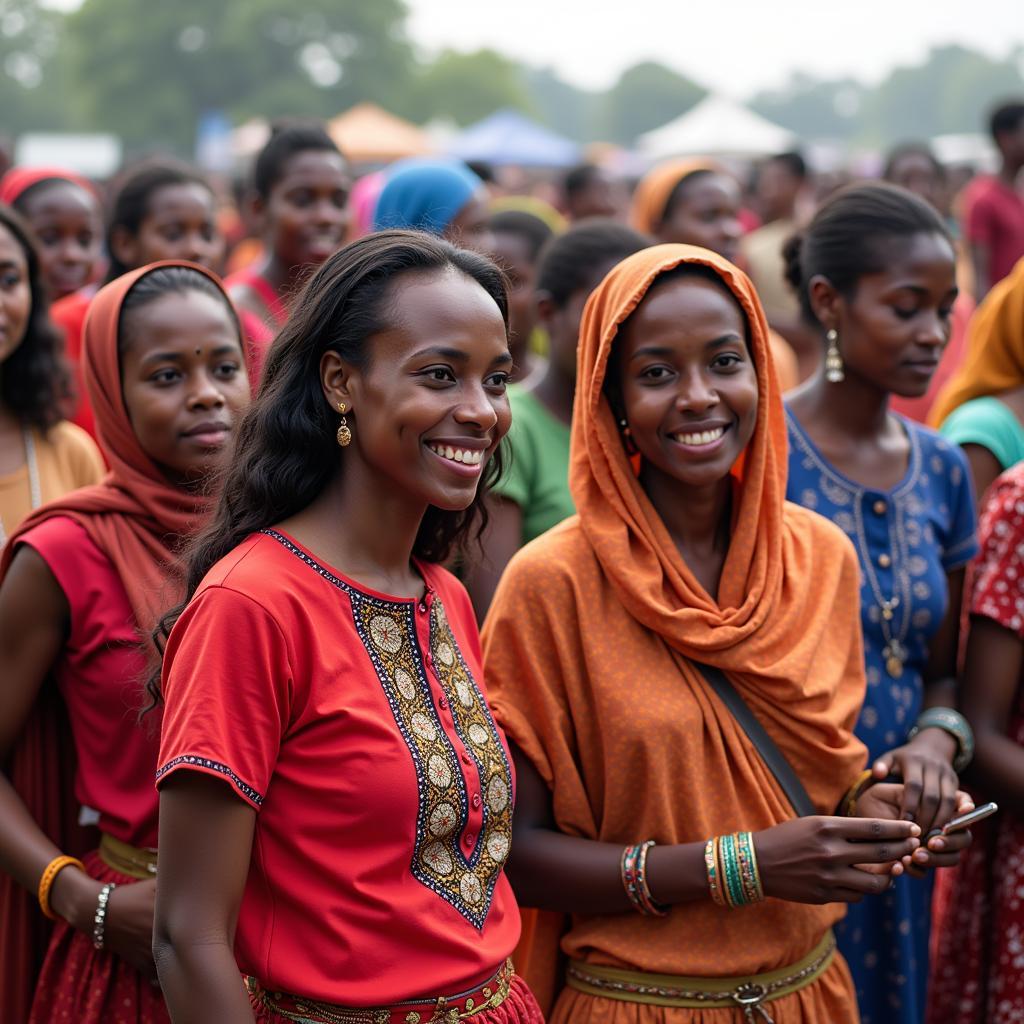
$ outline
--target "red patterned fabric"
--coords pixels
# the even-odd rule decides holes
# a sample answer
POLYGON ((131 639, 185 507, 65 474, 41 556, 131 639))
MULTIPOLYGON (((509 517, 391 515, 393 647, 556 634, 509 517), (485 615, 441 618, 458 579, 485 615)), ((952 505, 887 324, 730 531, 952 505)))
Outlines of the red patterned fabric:
MULTIPOLYGON (((935 943, 927 1018, 928 1024, 1018 1024, 1024 1020, 1024 907, 1024 820, 1005 810, 998 817, 973 828, 974 843, 961 857, 960 864, 939 882, 937 900, 942 911, 942 926, 935 943)), ((1002 475, 993 486, 979 529, 981 551, 971 570, 969 612, 990 619, 1024 638, 1024 463, 1002 475)), ((1019 691, 1007 733, 1017 744, 1024 744, 1024 692, 1019 691)))
MULTIPOLYGON (((65 922, 58 920, 40 977, 28 1024, 156 1024, 170 1024, 170 1019, 159 988, 143 977, 122 959, 108 952, 95 950, 90 936, 75 930, 65 922)), ((93 853, 83 858, 88 874, 100 882, 113 882, 119 885, 135 884, 137 880, 110 869, 93 853)))

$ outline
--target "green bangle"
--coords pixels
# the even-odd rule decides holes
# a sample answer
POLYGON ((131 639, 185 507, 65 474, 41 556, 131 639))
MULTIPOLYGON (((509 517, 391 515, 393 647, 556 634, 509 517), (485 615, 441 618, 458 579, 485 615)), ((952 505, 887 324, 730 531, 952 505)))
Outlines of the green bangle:
POLYGON ((928 728, 939 728, 954 737, 959 751, 953 761, 953 769, 959 775, 971 763, 974 753, 974 738, 972 729, 964 716, 954 709, 945 707, 932 707, 923 711, 908 736, 908 740, 912 740, 922 730, 928 728))
POLYGON ((747 901, 743 890, 742 881, 736 847, 736 838, 733 834, 721 837, 721 847, 727 897, 730 907, 735 909, 746 904, 747 901))

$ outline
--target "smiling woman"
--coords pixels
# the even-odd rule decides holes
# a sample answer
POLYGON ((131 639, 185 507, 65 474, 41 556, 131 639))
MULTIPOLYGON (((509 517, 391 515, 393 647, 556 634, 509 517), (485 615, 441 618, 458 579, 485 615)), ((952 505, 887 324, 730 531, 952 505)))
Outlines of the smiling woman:
POLYGON ((159 772, 162 838, 155 943, 161 982, 175 1016, 236 1022, 347 1019, 357 1008, 374 1019, 428 1019, 439 1010, 488 1024, 540 1021, 533 997, 507 961, 519 936, 519 914, 503 868, 509 850, 514 781, 508 749, 486 703, 473 610, 461 585, 438 564, 473 535, 488 484, 499 470, 498 447, 509 426, 507 304, 503 276, 488 260, 421 233, 387 230, 358 240, 329 259, 310 281, 269 355, 261 394, 244 422, 214 524, 195 547, 189 572, 188 604, 167 618, 161 693, 165 701, 159 772), (275 928, 265 929, 271 891, 275 928))

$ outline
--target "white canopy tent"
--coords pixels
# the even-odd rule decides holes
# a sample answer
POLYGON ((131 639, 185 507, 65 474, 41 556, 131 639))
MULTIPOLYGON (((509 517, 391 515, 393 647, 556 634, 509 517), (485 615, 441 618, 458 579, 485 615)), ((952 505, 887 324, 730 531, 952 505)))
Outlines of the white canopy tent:
POLYGON ((649 159, 660 159, 677 156, 754 157, 787 150, 796 146, 799 140, 795 134, 759 115, 739 103, 720 95, 709 94, 690 110, 662 127, 644 133, 637 140, 637 150, 649 159))

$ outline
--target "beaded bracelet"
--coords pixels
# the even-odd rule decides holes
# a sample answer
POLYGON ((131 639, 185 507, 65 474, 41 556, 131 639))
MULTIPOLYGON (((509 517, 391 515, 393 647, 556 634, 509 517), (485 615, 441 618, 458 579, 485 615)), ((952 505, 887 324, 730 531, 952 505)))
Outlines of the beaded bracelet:
POLYGON ((105 922, 110 896, 117 884, 109 881, 101 889, 98 896, 97 905, 94 918, 94 926, 92 935, 94 948, 101 951, 104 947, 105 935, 105 922))
POLYGON ((720 843, 724 872, 726 898, 730 908, 735 909, 741 906, 746 902, 742 884, 742 878, 737 851, 735 834, 720 837, 720 843))
POLYGON ((958 751, 952 766, 955 772, 959 775, 973 760, 975 743, 973 731, 964 716, 954 709, 946 707, 934 707, 923 710, 915 725, 908 734, 908 741, 913 739, 921 730, 928 728, 938 728, 948 733, 956 740, 958 751))
POLYGON ((718 838, 710 838, 704 846, 704 858, 710 894, 713 900, 718 906, 726 907, 726 902, 722 893, 718 863, 719 859, 718 838))
POLYGON ((72 865, 78 867, 81 871, 85 872, 84 864, 78 859, 66 855, 62 855, 53 859, 46 867, 42 873, 38 887, 38 901, 43 914, 51 920, 57 920, 56 914, 51 909, 49 900, 52 887, 57 876, 64 868, 72 865))
POLYGON ((624 848, 620 863, 620 872, 623 886, 634 909, 646 916, 666 916, 670 908, 654 900, 650 892, 646 878, 646 860, 649 849, 657 844, 652 840, 648 840, 643 843, 628 846, 624 848))

